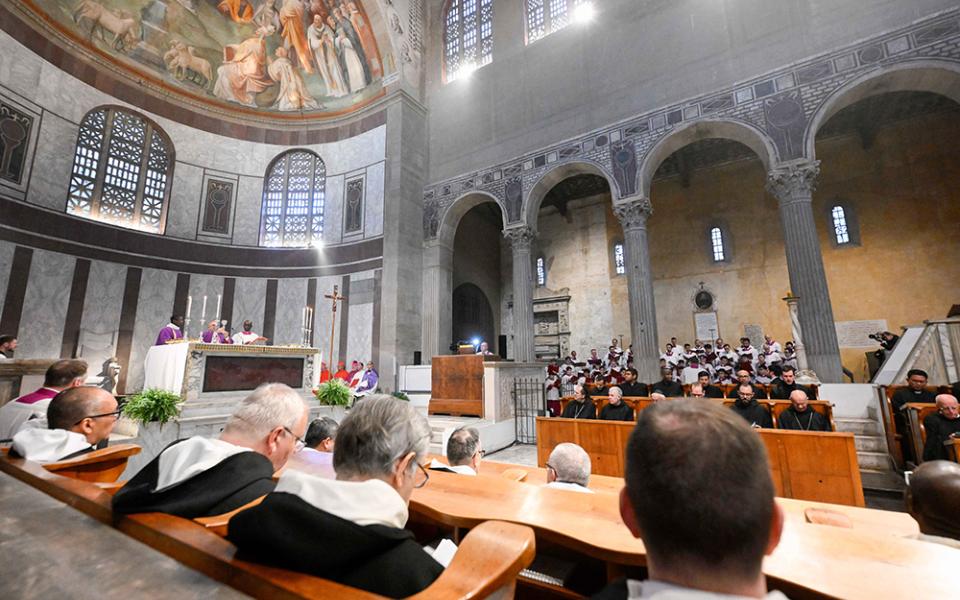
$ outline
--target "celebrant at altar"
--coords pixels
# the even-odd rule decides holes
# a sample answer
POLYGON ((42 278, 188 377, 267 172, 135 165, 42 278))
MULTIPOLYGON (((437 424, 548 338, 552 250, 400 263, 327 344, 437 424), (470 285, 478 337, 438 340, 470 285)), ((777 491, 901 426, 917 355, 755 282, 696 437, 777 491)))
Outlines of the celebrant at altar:
POLYGON ((206 329, 201 336, 202 341, 206 343, 219 344, 228 344, 233 343, 228 332, 222 325, 220 321, 215 320, 211 320, 208 324, 206 329))
POLYGON ((182 339, 184 337, 182 329, 184 325, 184 317, 181 315, 172 315, 169 323, 163 327, 158 334, 156 341, 154 345, 163 345, 171 341, 182 339))

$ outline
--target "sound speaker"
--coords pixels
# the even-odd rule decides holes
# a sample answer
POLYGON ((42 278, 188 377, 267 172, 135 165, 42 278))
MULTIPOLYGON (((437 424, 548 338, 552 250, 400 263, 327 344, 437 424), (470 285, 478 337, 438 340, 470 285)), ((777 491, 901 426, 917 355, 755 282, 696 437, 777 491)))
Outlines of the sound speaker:
POLYGON ((507 335, 498 335, 498 346, 499 354, 502 359, 507 359, 507 335))
POLYGON ((413 365, 418 366, 422 364, 422 355, 421 351, 414 351, 413 358, 413 365))

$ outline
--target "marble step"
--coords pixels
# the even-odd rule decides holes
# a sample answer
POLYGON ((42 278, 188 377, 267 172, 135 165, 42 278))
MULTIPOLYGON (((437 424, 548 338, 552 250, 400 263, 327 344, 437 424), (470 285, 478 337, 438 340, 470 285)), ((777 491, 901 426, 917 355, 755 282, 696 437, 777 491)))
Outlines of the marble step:
POLYGON ((857 451, 858 465, 862 471, 867 469, 869 470, 893 472, 892 462, 889 455, 885 452, 857 451))
POLYGON ((883 430, 879 422, 873 419, 845 419, 835 418, 835 421, 838 431, 854 433, 856 435, 883 436, 883 430))
POLYGON ((884 491, 885 492, 901 494, 905 488, 905 482, 902 476, 894 471, 866 469, 861 469, 861 476, 862 486, 864 489, 884 491))
POLYGON ((874 435, 855 435, 855 444, 857 452, 868 452, 885 453, 887 450, 885 437, 874 435))

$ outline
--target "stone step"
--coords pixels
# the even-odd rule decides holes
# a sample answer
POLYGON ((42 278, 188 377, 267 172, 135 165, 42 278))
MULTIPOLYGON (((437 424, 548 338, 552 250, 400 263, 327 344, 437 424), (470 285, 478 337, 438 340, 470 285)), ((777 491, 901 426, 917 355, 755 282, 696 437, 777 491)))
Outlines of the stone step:
POLYGON ((883 436, 867 435, 855 435, 855 444, 857 452, 868 452, 883 453, 887 452, 886 444, 886 440, 883 436))
POLYGON ((888 454, 883 452, 857 451, 858 464, 861 470, 869 470, 893 472, 892 462, 888 454))
POLYGON ((883 436, 883 431, 879 422, 873 419, 838 419, 835 420, 838 431, 854 433, 856 435, 864 435, 883 436))
POLYGON ((906 486, 902 475, 894 471, 866 469, 861 469, 861 476, 862 486, 864 489, 875 490, 891 493, 902 494, 906 486))

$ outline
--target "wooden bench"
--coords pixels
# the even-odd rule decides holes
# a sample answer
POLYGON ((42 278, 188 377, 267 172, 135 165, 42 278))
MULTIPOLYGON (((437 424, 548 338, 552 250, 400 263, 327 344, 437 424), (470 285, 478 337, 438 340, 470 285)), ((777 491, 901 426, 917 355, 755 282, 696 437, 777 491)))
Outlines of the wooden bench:
POLYGON ((920 403, 909 403, 905 405, 904 412, 909 430, 909 440, 911 444, 918 464, 922 461, 924 447, 926 443, 926 432, 924 424, 926 417, 939 411, 936 404, 920 403))
MULTIPOLYGON (((899 466, 904 466, 905 460, 901 445, 905 436, 912 449, 916 447, 915 438, 911 438, 909 418, 904 419, 907 430, 902 430, 895 417, 896 413, 892 399, 898 390, 909 388, 909 385, 894 385, 882 386, 883 392, 883 409, 881 413, 884 417, 888 449, 899 466)), ((925 390, 934 394, 949 393, 949 386, 929 386, 924 386, 925 390)), ((921 453, 915 456, 918 461, 922 456, 922 446, 921 453)), ((925 404, 923 403, 911 403, 915 404, 925 404)))
MULTIPOLYGON (((0 471, 14 477, 147 545, 212 578, 256 598, 341 598, 364 600, 383 597, 314 576, 239 560, 235 557, 236 549, 229 541, 199 523, 166 514, 154 513, 120 516, 112 513, 110 496, 94 483, 67 478, 46 470, 37 463, 0 455, 0 471)), ((518 575, 533 559, 535 548, 533 532, 526 526, 492 521, 477 525, 464 539, 451 564, 429 588, 411 598, 422 600, 437 598, 477 598, 491 596, 512 597, 518 575)))
POLYGON ((126 468, 129 457, 141 453, 141 448, 134 444, 119 444, 90 452, 71 459, 46 464, 42 465, 47 470, 70 478, 93 482, 114 483, 120 477, 126 468))

